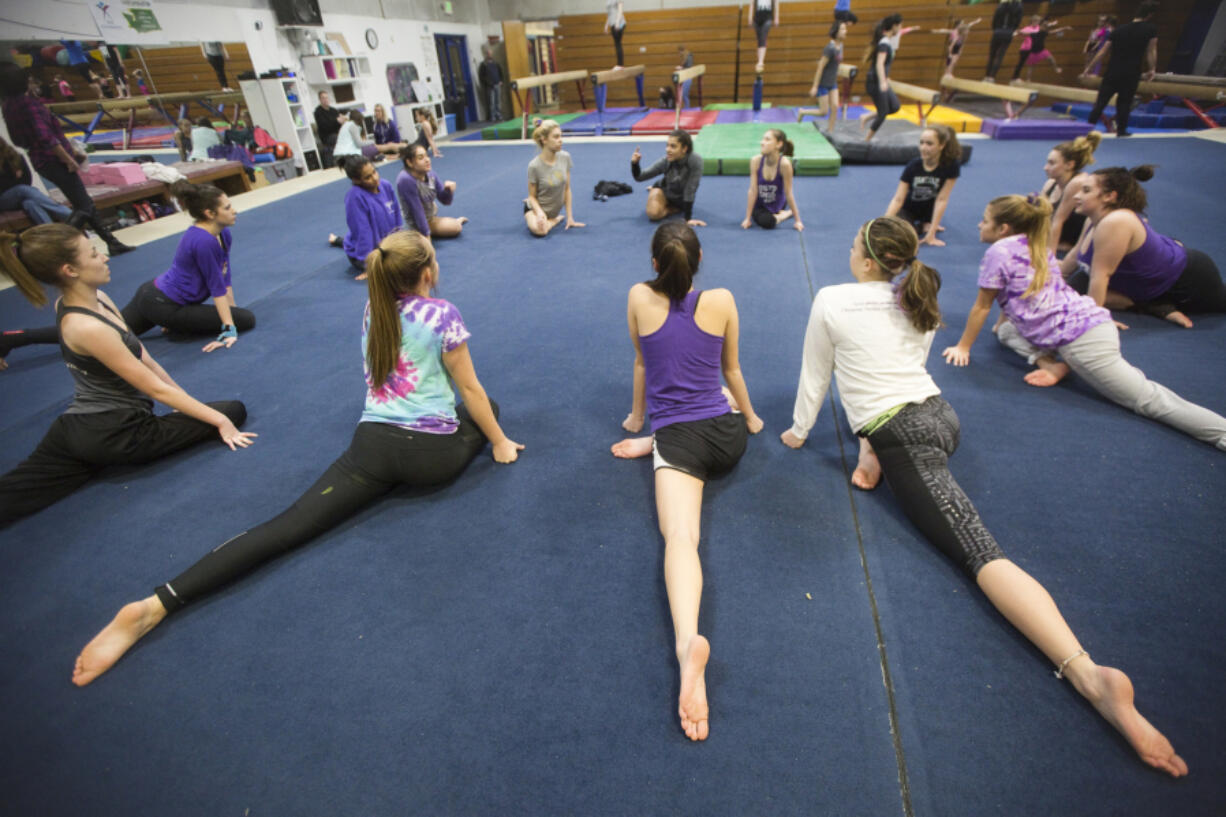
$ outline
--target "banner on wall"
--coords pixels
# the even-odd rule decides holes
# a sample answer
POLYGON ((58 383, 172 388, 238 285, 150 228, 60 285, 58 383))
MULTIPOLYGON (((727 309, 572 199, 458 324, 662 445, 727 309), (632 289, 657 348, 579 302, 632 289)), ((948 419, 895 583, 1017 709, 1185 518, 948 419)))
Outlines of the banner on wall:
POLYGON ((85 0, 99 30, 102 39, 111 44, 138 45, 169 45, 170 40, 157 18, 153 0, 85 0))

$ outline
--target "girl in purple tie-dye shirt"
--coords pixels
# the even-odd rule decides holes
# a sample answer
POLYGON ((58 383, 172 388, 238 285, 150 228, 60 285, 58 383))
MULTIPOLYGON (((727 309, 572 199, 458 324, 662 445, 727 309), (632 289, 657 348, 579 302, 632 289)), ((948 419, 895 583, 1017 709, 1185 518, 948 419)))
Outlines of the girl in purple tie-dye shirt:
POLYGON ((1073 370, 1101 394, 1143 416, 1156 419, 1226 452, 1226 418, 1188 401, 1153 381, 1121 357, 1118 329, 1109 311, 1072 289, 1062 278, 1054 255, 1048 247, 1051 205, 1044 197, 1000 196, 988 204, 979 226, 981 240, 991 244, 980 265, 979 296, 970 313, 960 342, 942 352, 947 362, 964 367, 969 361, 969 350, 989 314, 994 300, 1000 304, 1004 318, 997 328, 998 340, 1039 367, 1024 377, 1033 386, 1053 386, 1073 370))

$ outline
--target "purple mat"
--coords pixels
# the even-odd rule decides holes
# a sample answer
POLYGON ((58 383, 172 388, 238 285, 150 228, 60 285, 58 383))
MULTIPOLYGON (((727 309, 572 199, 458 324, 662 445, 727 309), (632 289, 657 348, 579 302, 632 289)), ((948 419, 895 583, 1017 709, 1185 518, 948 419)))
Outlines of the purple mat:
POLYGON ((1047 139, 1051 140, 1072 139, 1087 133, 1093 128, 1087 123, 1082 121, 1059 119, 1030 119, 1008 120, 986 118, 982 120, 981 132, 990 135, 996 139, 1047 139))
POLYGON ((777 123, 796 123, 796 110, 791 107, 781 107, 779 108, 765 108, 757 112, 749 109, 720 110, 716 122, 718 124, 743 123, 754 122, 777 123))
POLYGON ((646 116, 650 109, 618 107, 605 109, 602 121, 600 112, 588 113, 561 124, 563 134, 586 135, 594 135, 603 120, 603 133, 628 134, 634 124, 646 116))

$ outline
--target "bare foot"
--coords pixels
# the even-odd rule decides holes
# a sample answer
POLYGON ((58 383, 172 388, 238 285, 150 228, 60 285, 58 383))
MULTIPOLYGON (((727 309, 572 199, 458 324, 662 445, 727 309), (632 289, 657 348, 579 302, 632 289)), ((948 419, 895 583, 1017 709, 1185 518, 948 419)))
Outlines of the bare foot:
POLYGON ((343 243, 340 238, 340 237, 333 233, 329 233, 328 240, 328 244, 331 246, 338 247, 343 245, 343 243))
POLYGON ((465 224, 469 221, 469 217, 465 217, 461 216, 458 220, 461 225, 465 224))
POLYGON ((875 453, 866 440, 861 439, 860 451, 857 466, 853 473, 851 481, 854 486, 862 490, 870 491, 876 488, 880 481, 882 474, 881 466, 875 453))
POLYGON ((1067 364, 1045 357, 1041 357, 1036 360, 1037 369, 1024 376, 1025 382, 1035 387, 1048 387, 1056 385, 1069 374, 1070 368, 1067 364))
POLYGON ((87 685, 107 670, 130 648, 165 617, 166 612, 156 595, 143 600, 125 605, 108 625, 86 645, 76 660, 72 678, 73 683, 79 686, 87 685))
POLYGON ((637 458, 649 455, 652 451, 652 436, 635 438, 626 438, 611 446, 611 451, 614 456, 621 458, 637 458))
POLYGON ((354 281, 363 281, 367 279, 367 272, 362 272, 356 276, 355 275, 354 281))
POLYGON ((1187 764, 1176 753, 1168 739, 1147 721, 1135 708, 1133 687, 1130 680, 1122 671, 1110 667, 1098 666, 1086 686, 1094 685, 1095 689, 1078 689, 1095 707, 1102 716, 1123 735, 1144 762, 1175 777, 1185 776, 1188 771, 1187 764))
POLYGON ((710 645, 705 637, 695 634, 690 640, 684 657, 681 662, 680 675, 679 715, 682 727, 688 737, 693 741, 705 740, 709 733, 709 711, 706 694, 705 681, 705 669, 710 655, 710 645))
POLYGON ((1185 314, 1178 310, 1174 310, 1166 315, 1165 319, 1178 325, 1184 328, 1193 328, 1193 323, 1185 314))

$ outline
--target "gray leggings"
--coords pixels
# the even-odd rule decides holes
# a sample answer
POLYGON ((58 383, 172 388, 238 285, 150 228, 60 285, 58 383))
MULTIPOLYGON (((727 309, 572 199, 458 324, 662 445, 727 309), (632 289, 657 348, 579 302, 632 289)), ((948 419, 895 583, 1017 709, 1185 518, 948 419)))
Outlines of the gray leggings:
MULTIPOLYGON (((1148 379, 1143 372, 1123 359, 1120 353, 1119 332, 1113 322, 1105 322, 1092 328, 1075 340, 1058 348, 1059 357, 1079 376, 1105 397, 1141 415, 1167 424, 1193 437, 1226 451, 1226 418, 1200 406, 1190 403, 1165 387, 1148 379)), ((1001 343, 1033 362, 1045 354, 1055 356, 1052 352, 1033 346, 1022 336, 1011 322, 1005 321, 998 330, 997 336, 1001 343)))

